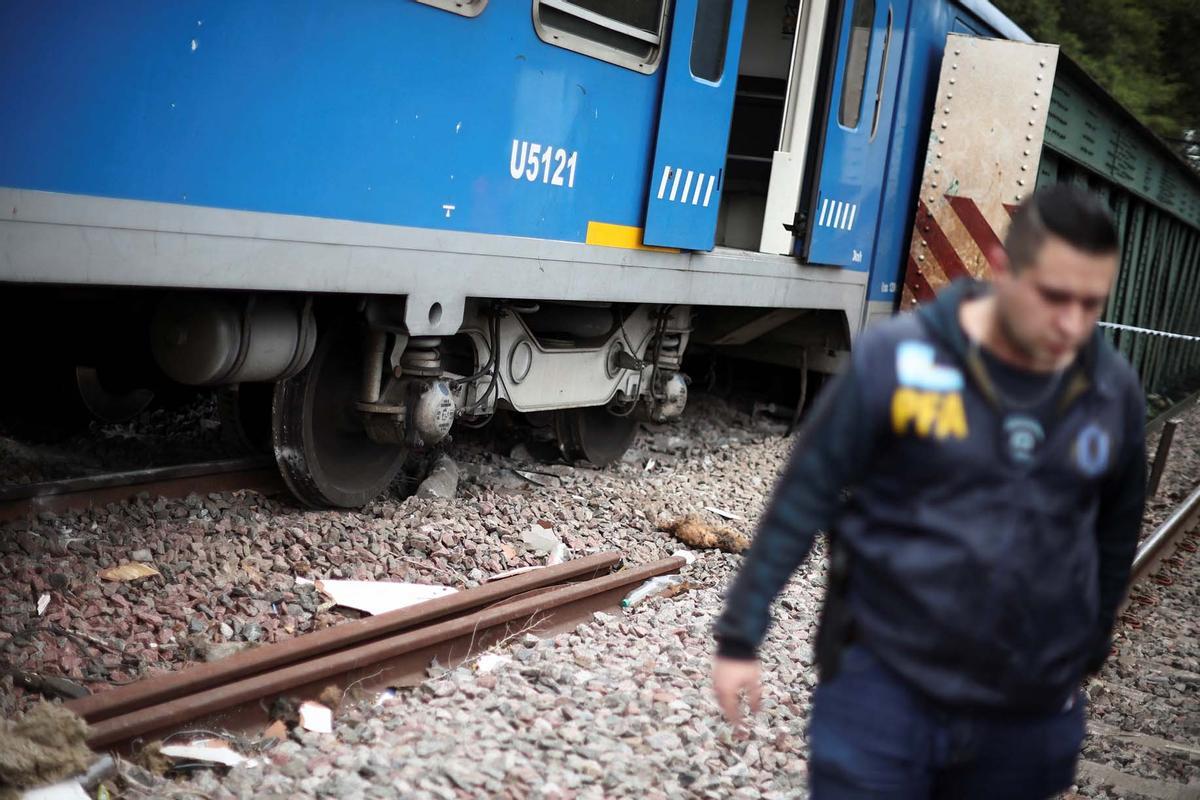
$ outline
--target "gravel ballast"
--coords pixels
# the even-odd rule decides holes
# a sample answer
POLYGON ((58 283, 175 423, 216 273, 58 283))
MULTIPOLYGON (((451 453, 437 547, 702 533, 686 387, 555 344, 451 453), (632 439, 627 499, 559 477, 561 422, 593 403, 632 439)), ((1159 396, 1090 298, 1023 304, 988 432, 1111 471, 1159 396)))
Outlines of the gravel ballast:
MULTIPOLYGON (((10 524, 0 535, 0 658, 24 670, 64 675, 94 690, 144 674, 334 624, 355 613, 329 607, 326 598, 296 583, 295 577, 407 580, 465 588, 506 569, 546 563, 546 554, 527 548, 521 537, 541 520, 567 546, 569 558, 617 548, 630 563, 646 563, 685 548, 659 526, 691 512, 749 535, 793 441, 781 437, 782 426, 734 412, 715 397, 697 396, 682 424, 646 427, 623 462, 604 470, 513 461, 465 444, 452 449, 460 471, 458 497, 380 500, 359 512, 315 512, 251 492, 140 502, 10 524), (130 583, 104 582, 99 571, 129 561, 148 563, 161 574, 130 583), (35 609, 43 593, 51 598, 42 616, 35 609), (718 508, 741 518, 728 520, 704 509, 718 508)), ((258 766, 186 773, 187 789, 218 797, 790 797, 805 796, 805 734, 810 690, 816 679, 811 645, 824 586, 821 542, 782 595, 762 657, 766 692, 763 710, 740 732, 721 720, 711 696, 711 624, 741 556, 706 549, 683 571, 691 590, 595 618, 575 631, 546 639, 521 635, 497 650, 512 659, 484 672, 477 661, 449 671, 434 666, 423 686, 337 709, 333 734, 301 733, 266 752, 258 766)), ((1138 659, 1151 658, 1196 675, 1196 629, 1170 621, 1147 624, 1117 643, 1119 654, 1088 687, 1094 722, 1200 747, 1194 679, 1172 672, 1167 683, 1139 676, 1138 659)), ((1200 760, 1112 735, 1092 735, 1084 759, 1146 778, 1181 783, 1200 760)), ((1200 449, 1200 412, 1192 410, 1177 432, 1172 457, 1152 514, 1162 517, 1192 488, 1200 449)), ((1166 607, 1195 611, 1193 572, 1157 591, 1166 607)), ((11 716, 37 699, 3 677, 0 710, 11 716)), ((1131 797, 1083 776, 1077 797, 1131 797)), ((149 794, 172 792, 168 783, 155 783, 149 794)))

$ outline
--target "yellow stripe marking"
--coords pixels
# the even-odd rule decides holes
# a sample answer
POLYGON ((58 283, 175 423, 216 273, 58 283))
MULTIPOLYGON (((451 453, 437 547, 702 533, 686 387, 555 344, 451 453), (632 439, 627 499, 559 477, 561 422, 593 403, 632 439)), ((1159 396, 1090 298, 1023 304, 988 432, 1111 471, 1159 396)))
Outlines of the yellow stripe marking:
POLYGON ((680 249, 651 246, 642 243, 643 235, 643 229, 639 227, 589 221, 585 240, 586 244, 611 247, 652 251, 679 253, 680 249))

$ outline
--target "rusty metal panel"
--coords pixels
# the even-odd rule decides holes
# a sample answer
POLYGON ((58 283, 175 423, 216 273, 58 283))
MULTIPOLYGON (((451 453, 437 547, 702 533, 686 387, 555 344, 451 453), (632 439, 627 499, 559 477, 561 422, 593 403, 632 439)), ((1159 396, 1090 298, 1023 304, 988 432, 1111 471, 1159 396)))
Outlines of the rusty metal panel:
POLYGON ((964 276, 987 278, 991 271, 985 252, 1002 238, 1012 209, 1036 187, 1048 109, 1058 57, 1058 46, 987 39, 952 34, 948 37, 937 93, 931 131, 919 197, 901 308, 909 308, 927 299, 953 279, 964 276))

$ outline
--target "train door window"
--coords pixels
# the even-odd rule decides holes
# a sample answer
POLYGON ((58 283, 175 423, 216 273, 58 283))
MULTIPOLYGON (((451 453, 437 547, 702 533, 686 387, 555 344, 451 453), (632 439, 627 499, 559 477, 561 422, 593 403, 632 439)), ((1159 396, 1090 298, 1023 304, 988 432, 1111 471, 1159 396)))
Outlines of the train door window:
POLYGON ((653 73, 657 67, 661 56, 667 12, 667 0, 533 0, 533 17, 535 30, 543 41, 644 73, 653 73))
POLYGON ((883 97, 884 86, 888 63, 894 16, 893 10, 889 5, 887 24, 883 42, 883 49, 881 63, 876 91, 870 138, 873 142, 878 130, 883 97))
POLYGON ((733 0, 700 0, 697 7, 695 25, 690 60, 690 71, 694 77, 715 83, 720 81, 723 73, 733 4, 733 0))
POLYGON ((856 128, 860 120, 862 101, 865 91, 871 31, 875 13, 875 0, 855 0, 851 21, 850 39, 843 68, 843 81, 839 112, 839 123, 846 128, 856 128))
POLYGON ((478 16, 488 4, 488 0, 417 0, 417 2, 432 6, 465 16, 471 17, 478 16))

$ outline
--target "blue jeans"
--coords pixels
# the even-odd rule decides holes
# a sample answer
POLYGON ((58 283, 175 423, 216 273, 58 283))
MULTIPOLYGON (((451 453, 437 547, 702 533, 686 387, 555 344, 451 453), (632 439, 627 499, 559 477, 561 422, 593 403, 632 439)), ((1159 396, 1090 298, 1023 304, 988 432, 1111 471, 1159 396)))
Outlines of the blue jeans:
POLYGON ((1085 719, 1082 691, 1071 708, 1049 715, 987 715, 940 706, 915 692, 862 645, 855 642, 842 653, 840 669, 832 680, 820 682, 814 693, 810 725, 809 782, 812 800, 857 800, 861 798, 964 800, 1029 800, 1049 797, 1071 785, 1084 733, 1085 719))

